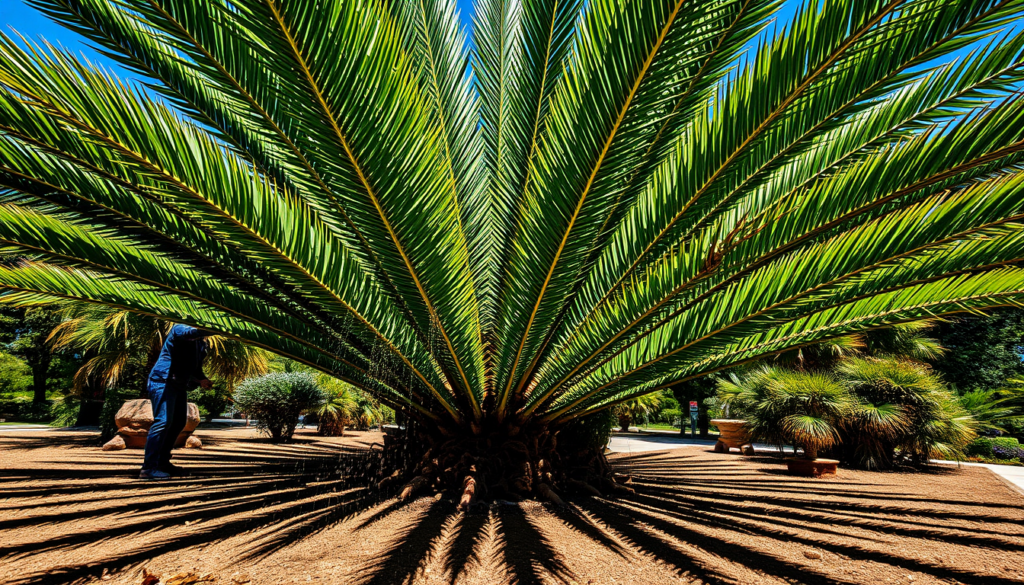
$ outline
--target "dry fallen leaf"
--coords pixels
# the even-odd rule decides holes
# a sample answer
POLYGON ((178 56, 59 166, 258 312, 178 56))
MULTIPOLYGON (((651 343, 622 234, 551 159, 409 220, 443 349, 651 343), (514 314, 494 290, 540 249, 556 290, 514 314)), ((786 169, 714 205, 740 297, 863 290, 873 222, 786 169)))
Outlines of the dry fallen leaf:
POLYGON ((164 585, 193 585, 199 583, 215 582, 216 578, 213 574, 200 575, 194 572, 188 572, 186 573, 179 573, 167 579, 164 585))
POLYGON ((159 585, 160 581, 160 575, 155 573, 151 573, 147 568, 144 568, 142 576, 143 578, 141 585, 159 585))

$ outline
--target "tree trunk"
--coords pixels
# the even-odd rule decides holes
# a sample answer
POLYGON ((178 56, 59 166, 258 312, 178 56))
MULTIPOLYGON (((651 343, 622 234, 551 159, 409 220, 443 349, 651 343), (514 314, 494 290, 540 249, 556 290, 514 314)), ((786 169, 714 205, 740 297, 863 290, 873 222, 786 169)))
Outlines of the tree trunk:
POLYGON ((709 433, 710 418, 707 406, 703 404, 703 401, 698 401, 698 426, 701 439, 702 438, 709 438, 709 433))
POLYGON ((552 429, 543 425, 520 427, 509 425, 485 436, 473 433, 468 429, 440 429, 408 418, 406 428, 388 430, 384 437, 382 450, 374 450, 378 457, 367 469, 379 489, 393 489, 416 482, 414 487, 447 492, 467 508, 480 500, 518 501, 526 497, 536 497, 557 502, 562 494, 573 493, 589 496, 632 491, 627 485, 629 477, 623 474, 613 475, 602 449, 593 443, 592 433, 585 430, 552 429), (472 491, 467 498, 467 487, 471 484, 472 491))
POLYGON ((804 454, 806 459, 811 460, 817 459, 817 448, 812 445, 808 444, 803 447, 804 449, 804 454))
POLYGON ((34 403, 41 403, 46 401, 46 394, 49 368, 51 360, 48 355, 44 358, 40 358, 37 362, 32 365, 33 389, 34 393, 33 400, 34 403))
POLYGON ((689 402, 689 394, 678 387, 672 389, 673 396, 679 404, 680 414, 680 435, 685 436, 690 422, 688 406, 689 402))

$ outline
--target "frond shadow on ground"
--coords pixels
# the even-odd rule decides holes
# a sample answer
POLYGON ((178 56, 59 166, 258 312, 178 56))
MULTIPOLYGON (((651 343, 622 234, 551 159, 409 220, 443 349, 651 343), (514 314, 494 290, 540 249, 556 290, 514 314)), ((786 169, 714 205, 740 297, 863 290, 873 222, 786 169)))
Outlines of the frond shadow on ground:
MULTIPOLYGON (((617 563, 655 562, 670 573, 716 585, 742 583, 756 576, 769 582, 824 583, 861 583, 866 574, 831 570, 802 556, 801 551, 814 550, 841 564, 921 574, 940 580, 969 584, 994 582, 980 563, 948 562, 915 551, 944 550, 950 555, 1024 555, 1024 517, 1011 503, 977 503, 962 494, 939 497, 918 494, 911 485, 895 486, 881 474, 859 474, 845 482, 802 479, 765 473, 775 460, 720 456, 695 449, 618 458, 617 466, 633 471, 635 493, 615 498, 573 498, 565 508, 504 502, 461 513, 449 498, 422 498, 407 504, 382 499, 361 485, 359 472, 366 464, 366 451, 316 442, 281 446, 236 441, 228 447, 187 453, 184 464, 197 471, 193 477, 156 484, 129 481, 138 455, 122 452, 95 458, 71 458, 63 469, 0 469, 0 536, 52 525, 62 529, 53 537, 0 539, 0 564, 33 565, 79 548, 106 542, 104 554, 88 562, 60 564, 19 574, 11 585, 84 583, 104 573, 129 574, 163 554, 208 545, 247 533, 232 562, 251 566, 330 530, 344 530, 347 539, 357 539, 374 527, 386 526, 389 539, 360 559, 352 582, 368 585, 418 582, 433 566, 449 584, 475 582, 468 575, 484 566, 501 568, 489 583, 586 582, 573 554, 576 543, 586 543, 617 563)), ((942 481, 943 475, 922 476, 942 481)))

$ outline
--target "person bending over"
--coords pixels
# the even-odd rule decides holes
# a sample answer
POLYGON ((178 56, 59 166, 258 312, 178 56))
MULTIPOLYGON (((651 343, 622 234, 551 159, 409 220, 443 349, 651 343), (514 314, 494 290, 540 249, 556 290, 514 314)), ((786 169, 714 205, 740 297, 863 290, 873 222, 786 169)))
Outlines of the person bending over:
POLYGON ((145 480, 165 480, 184 473, 182 469, 171 464, 170 460, 176 439, 186 424, 187 412, 187 392, 198 386, 209 388, 211 384, 203 372, 202 366, 208 350, 206 338, 214 333, 177 323, 173 326, 164 342, 157 360, 149 375, 147 387, 155 421, 148 432, 142 469, 139 478, 145 480))

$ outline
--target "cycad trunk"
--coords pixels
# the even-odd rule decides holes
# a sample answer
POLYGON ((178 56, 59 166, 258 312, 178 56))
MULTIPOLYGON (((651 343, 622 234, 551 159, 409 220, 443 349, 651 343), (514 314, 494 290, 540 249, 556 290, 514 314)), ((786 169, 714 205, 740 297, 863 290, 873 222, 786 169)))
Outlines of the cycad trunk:
POLYGON ((442 434, 422 425, 414 425, 386 434, 378 471, 378 488, 387 489, 405 484, 400 497, 406 498, 424 490, 445 491, 461 495, 463 509, 479 499, 491 500, 499 499, 516 501, 533 496, 558 502, 561 493, 606 494, 629 489, 616 484, 601 447, 580 443, 573 436, 561 441, 561 430, 534 423, 521 428, 496 423, 490 426, 495 431, 476 434, 470 432, 442 434))
POLYGON ((817 447, 812 444, 807 444, 803 446, 804 450, 804 455, 806 459, 812 460, 817 459, 818 451, 817 447))

